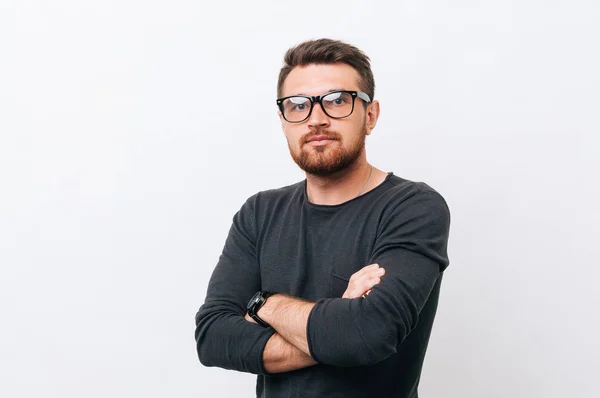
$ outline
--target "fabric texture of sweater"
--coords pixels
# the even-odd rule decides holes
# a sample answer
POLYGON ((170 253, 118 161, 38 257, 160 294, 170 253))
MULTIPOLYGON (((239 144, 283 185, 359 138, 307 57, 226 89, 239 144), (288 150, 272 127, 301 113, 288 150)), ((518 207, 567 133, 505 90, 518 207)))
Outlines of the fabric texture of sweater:
POLYGON ((260 192, 249 198, 235 215, 221 255, 210 279, 205 301, 197 313, 195 335, 198 354, 201 364, 257 374, 256 393, 258 397, 390 397, 417 398, 420 375, 437 307, 442 276, 449 263, 447 249, 451 214, 443 197, 425 183, 408 181, 389 172, 384 182, 361 196, 338 205, 317 205, 307 201, 306 180, 283 188, 260 192), (315 302, 309 316, 306 330, 310 353, 317 365, 284 373, 270 374, 265 370, 262 357, 265 345, 275 331, 244 320, 247 302, 259 289, 277 292, 315 302), (341 299, 352 274, 373 262, 386 269, 386 273, 366 298, 341 299))

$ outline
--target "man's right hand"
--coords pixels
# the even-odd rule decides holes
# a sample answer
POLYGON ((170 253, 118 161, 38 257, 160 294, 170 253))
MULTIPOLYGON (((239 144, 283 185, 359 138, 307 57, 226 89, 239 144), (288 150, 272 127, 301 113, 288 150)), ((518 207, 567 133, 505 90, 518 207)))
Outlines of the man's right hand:
POLYGON ((381 282, 381 277, 385 274, 385 270, 377 264, 372 264, 362 268, 351 276, 347 288, 342 297, 343 298, 357 298, 362 296, 364 297, 369 294, 372 288, 372 287, 381 282))

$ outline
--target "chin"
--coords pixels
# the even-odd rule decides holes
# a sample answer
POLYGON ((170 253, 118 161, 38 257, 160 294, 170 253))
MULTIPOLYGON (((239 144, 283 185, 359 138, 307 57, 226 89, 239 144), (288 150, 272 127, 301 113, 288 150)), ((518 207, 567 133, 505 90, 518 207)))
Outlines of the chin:
POLYGON ((290 147, 290 153, 294 161, 304 172, 317 176, 329 176, 345 169, 350 166, 357 160, 364 145, 359 145, 349 152, 338 142, 325 145, 313 147, 304 146, 294 152, 290 147))
POLYGON ((316 159, 312 157, 299 159, 295 159, 298 166, 307 173, 318 176, 327 176, 332 175, 348 167, 352 163, 348 157, 337 157, 333 156, 325 159, 316 159))

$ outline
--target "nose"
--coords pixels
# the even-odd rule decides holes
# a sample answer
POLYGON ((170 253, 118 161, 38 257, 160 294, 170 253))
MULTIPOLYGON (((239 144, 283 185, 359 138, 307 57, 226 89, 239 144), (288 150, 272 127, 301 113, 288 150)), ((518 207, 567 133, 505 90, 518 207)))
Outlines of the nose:
POLYGON ((325 127, 329 126, 330 122, 329 117, 325 113, 320 103, 315 103, 312 110, 311 114, 308 120, 308 126, 316 128, 321 127, 325 127))

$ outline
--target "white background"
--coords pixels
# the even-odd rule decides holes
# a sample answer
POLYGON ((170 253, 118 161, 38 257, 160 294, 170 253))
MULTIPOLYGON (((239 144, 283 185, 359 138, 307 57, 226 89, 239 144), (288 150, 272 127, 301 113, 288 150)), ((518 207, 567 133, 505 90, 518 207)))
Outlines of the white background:
POLYGON ((367 143, 369 160, 376 166, 406 178, 427 182, 446 197, 452 212, 449 266, 421 382, 421 397, 600 397, 596 374, 600 368, 599 327, 599 212, 600 8, 598 1, 322 1, 279 2, 155 1, 46 1, 0 0, 0 397, 252 397, 255 376, 201 366, 195 354, 194 319, 234 214, 247 197, 260 190, 286 185, 304 178, 290 158, 275 110, 276 80, 285 49, 306 39, 329 37, 354 43, 371 57, 383 115, 367 143), (238 97, 252 99, 252 106, 234 106, 238 97))

